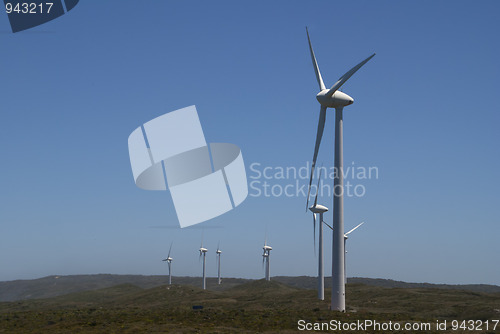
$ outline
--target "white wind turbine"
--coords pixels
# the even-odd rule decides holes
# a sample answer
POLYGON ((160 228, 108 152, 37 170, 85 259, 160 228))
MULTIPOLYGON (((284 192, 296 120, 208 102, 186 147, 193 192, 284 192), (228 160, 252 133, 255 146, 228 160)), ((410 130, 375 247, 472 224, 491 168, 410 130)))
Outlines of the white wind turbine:
POLYGON ((200 252, 199 258, 201 259, 202 255, 203 257, 203 274, 202 283, 202 287, 205 291, 206 287, 206 254, 208 250, 207 249, 203 247, 203 239, 202 237, 201 247, 200 245, 199 254, 200 252))
MULTIPOLYGON (((345 249, 344 256, 344 279, 345 283, 347 283, 346 264, 346 256, 345 254, 347 253, 346 246, 346 242, 349 237, 347 236, 362 225, 365 223, 363 222, 362 222, 346 233, 344 235, 344 251, 345 249)), ((329 228, 333 230, 333 228, 325 222, 324 222, 329 228)))
POLYGON ((263 247, 263 264, 265 264, 265 279, 266 281, 270 281, 270 252, 272 249, 272 247, 268 245, 267 244, 267 237, 266 237, 264 246, 263 247))
POLYGON ((221 255, 222 251, 220 249, 220 243, 219 241, 218 246, 216 252, 216 257, 217 255, 216 261, 217 259, 218 275, 218 283, 220 286, 221 282, 221 255))
POLYGON ((345 254, 347 253, 346 246, 346 242, 348 238, 348 235, 358 228, 365 223, 363 222, 362 222, 355 227, 346 233, 344 235, 344 251, 345 249, 344 258, 344 275, 345 283, 347 283, 346 262, 345 257, 346 257, 345 254))
POLYGON ((325 88, 311 43, 308 32, 306 27, 306 31, 313 65, 320 90, 316 97, 321 106, 319 118, 315 148, 313 158, 306 209, 307 210, 312 180, 318 153, 324 129, 327 108, 335 108, 335 164, 333 211, 332 272, 332 294, 331 309, 345 312, 345 306, 344 259, 344 244, 342 240, 344 236, 343 209, 343 107, 350 105, 354 102, 353 98, 339 90, 342 85, 357 71, 372 58, 376 55, 374 54, 367 58, 340 77, 336 83, 329 89, 325 88))
POLYGON ((323 255, 323 214, 328 211, 327 207, 317 204, 317 200, 319 191, 319 186, 321 178, 321 169, 320 174, 318 180, 318 184, 314 203, 315 204, 308 209, 313 213, 314 244, 316 241, 315 233, 316 227, 316 214, 319 214, 319 226, 318 259, 318 297, 320 300, 324 300, 324 271, 323 264, 324 266, 323 255))
POLYGON ((167 262, 169 273, 169 285, 171 285, 171 267, 173 259, 171 256, 170 257, 173 241, 170 246, 170 247, 167 258, 161 260, 167 262))

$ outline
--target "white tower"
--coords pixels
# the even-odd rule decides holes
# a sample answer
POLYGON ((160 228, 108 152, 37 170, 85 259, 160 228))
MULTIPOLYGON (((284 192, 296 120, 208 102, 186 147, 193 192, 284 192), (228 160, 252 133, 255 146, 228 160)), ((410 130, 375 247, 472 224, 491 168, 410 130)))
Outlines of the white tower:
POLYGON ((323 244, 323 214, 328 211, 327 207, 317 204, 315 200, 315 204, 308 209, 313 213, 314 226, 316 222, 316 214, 319 214, 319 239, 318 246, 319 244, 318 257, 318 297, 320 300, 324 300, 324 275, 323 244))
POLYGON ((200 249, 199 250, 200 254, 200 258, 203 257, 203 274, 202 283, 202 287, 205 291, 206 287, 206 254, 208 250, 201 245, 200 249))
POLYGON ((222 252, 219 247, 220 244, 219 244, 216 251, 217 260, 218 274, 218 283, 220 286, 221 282, 221 254, 222 252))
POLYGON ((265 261, 265 279, 266 281, 270 281, 270 253, 272 249, 272 247, 268 245, 267 244, 267 238, 263 247, 263 261, 265 261))

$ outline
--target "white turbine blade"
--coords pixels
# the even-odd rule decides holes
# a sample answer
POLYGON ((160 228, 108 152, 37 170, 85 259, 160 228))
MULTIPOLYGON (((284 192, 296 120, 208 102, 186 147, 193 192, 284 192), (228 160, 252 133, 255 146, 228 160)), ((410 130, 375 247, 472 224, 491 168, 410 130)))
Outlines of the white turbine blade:
POLYGON ((313 232, 314 248, 314 253, 316 257, 316 244, 315 240, 316 222, 316 215, 317 214, 313 213, 313 232))
POLYGON ((359 224, 355 227, 346 233, 345 232, 345 236, 346 236, 351 233, 359 227, 365 223, 363 222, 359 224))
POLYGON ((372 58, 375 56, 375 53, 370 56, 361 62, 346 73, 338 79, 338 80, 330 89, 326 95, 326 96, 330 97, 357 71, 372 58))
POLYGON ((315 208, 317 204, 317 200, 319 191, 320 179, 321 181, 322 168, 320 168, 320 172, 318 180, 317 188, 316 193, 314 204, 314 206, 315 208))
POLYGON ((326 111, 327 107, 321 106, 318 124, 317 135, 313 157, 313 161, 312 162, 310 179, 307 198, 306 207, 306 213, 308 208, 308 206, 310 193, 312 181, 313 176, 316 162, 319 149, 321 142, 325 124, 326 115, 326 111))
POLYGON ((172 240, 170 247, 167 258, 170 258, 171 251, 173 242, 172 240))
POLYGON ((306 31, 308 39, 309 46, 312 60, 317 80, 319 85, 320 91, 326 89, 320 72, 312 46, 309 35, 307 27, 306 26, 306 31))
POLYGON ((329 224, 324 221, 322 222, 327 226, 332 230, 333 230, 333 227, 329 225, 329 224))

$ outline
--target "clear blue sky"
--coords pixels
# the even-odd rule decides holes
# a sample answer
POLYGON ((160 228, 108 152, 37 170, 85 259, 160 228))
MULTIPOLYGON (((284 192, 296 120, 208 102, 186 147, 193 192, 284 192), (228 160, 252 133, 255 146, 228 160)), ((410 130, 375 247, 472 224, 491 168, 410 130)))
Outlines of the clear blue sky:
MULTIPOLYGON (((166 265, 162 262, 173 239, 174 275, 201 275, 198 257, 202 228, 180 230, 169 192, 142 191, 134 185, 128 154, 127 137, 136 127, 164 113, 195 104, 208 141, 234 143, 241 147, 250 178, 250 165, 300 168, 312 158, 319 108, 315 96, 317 88, 304 29, 307 24, 326 86, 374 51, 378 54, 342 87, 356 101, 344 111, 344 164, 378 168, 378 179, 356 181, 367 189, 364 197, 345 199, 345 230, 362 221, 367 222, 348 239, 348 275, 434 283, 500 283, 499 154, 498 58, 500 51, 498 40, 500 3, 496 1, 466 2, 334 1, 145 1, 137 2, 117 1, 83 1, 68 14, 37 28, 12 35, 6 15, 0 15, 1 62, 0 201, 0 280, 26 279, 52 275, 105 273, 124 274, 167 274, 166 265)), ((266 231, 272 248, 271 275, 316 275, 311 216, 305 213, 305 197, 249 197, 239 208, 203 224, 209 276, 216 276, 215 257, 217 242, 221 241, 223 276, 262 278, 261 253, 266 231)), ((333 117, 330 111, 318 161, 329 167, 333 162, 333 117)), ((331 236, 326 237, 326 273, 330 273, 331 236)), ((296 179, 270 180, 271 185, 295 184, 296 179)), ((332 197, 323 196, 320 202, 332 208, 332 197)), ((331 223, 331 211, 325 219, 331 223)))

